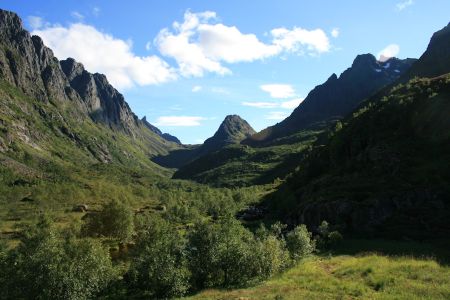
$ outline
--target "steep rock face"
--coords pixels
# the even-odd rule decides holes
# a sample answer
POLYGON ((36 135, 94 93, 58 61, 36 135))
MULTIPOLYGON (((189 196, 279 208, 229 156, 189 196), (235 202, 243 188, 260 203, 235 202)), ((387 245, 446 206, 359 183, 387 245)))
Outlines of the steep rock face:
POLYGON ((244 139, 249 137, 255 133, 254 129, 243 119, 237 115, 228 115, 221 124, 216 132, 212 137, 207 139, 202 146, 203 150, 210 152, 222 148, 227 145, 232 144, 238 143, 244 139))
POLYGON ((303 102, 296 108, 290 116, 281 122, 262 131, 245 140, 243 143, 253 145, 263 144, 277 138, 285 136, 302 129, 322 123, 342 118, 369 96, 384 86, 396 80, 410 67, 414 60, 410 59, 401 60, 396 58, 392 58, 384 62, 377 61, 375 57, 371 54, 364 54, 356 57, 351 67, 344 71, 339 77, 335 74, 332 74, 325 83, 316 87, 311 91, 303 102))
POLYGON ((53 152, 62 145, 66 145, 73 150, 103 162, 132 160, 131 149, 144 160, 156 154, 166 154, 169 149, 177 148, 179 146, 151 130, 133 113, 122 95, 110 85, 104 75, 90 73, 84 69, 83 65, 70 58, 62 61, 58 60, 50 49, 46 47, 40 37, 31 35, 23 28, 21 19, 14 13, 0 9, 0 92, 3 96, 0 100, 0 123, 3 130, 0 134, 0 152, 6 152, 25 144, 39 151, 48 151, 53 152), (70 139, 64 142, 59 139, 70 139))
POLYGON ((9 83, 17 87, 26 94, 37 98, 43 101, 52 100, 50 101, 78 100, 78 95, 72 90, 59 65, 58 61, 54 56, 52 51, 43 44, 42 39, 36 36, 31 37, 29 33, 23 29, 22 23, 19 17, 14 13, 2 10, 0 10, 0 43, 3 47, 4 51, 0 51, 0 76, 9 83))
POLYGON ((426 50, 420 58, 411 68, 406 74, 403 81, 406 81, 414 76, 425 77, 433 77, 450 72, 450 22, 446 27, 434 33, 426 50))
POLYGON ((76 90, 84 102, 92 119, 97 122, 101 122, 106 124, 113 128, 119 128, 133 135, 138 125, 138 118, 131 110, 124 98, 107 80, 106 76, 97 73, 91 74, 84 69, 83 65, 70 58, 60 62, 62 69, 69 80, 72 88, 76 90))

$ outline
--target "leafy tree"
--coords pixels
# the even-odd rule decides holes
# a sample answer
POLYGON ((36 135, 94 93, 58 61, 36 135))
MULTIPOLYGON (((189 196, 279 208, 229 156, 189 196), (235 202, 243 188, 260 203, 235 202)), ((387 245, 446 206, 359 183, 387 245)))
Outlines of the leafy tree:
POLYGON ((252 234, 237 221, 231 217, 219 220, 217 223, 198 223, 189 234, 189 265, 192 275, 193 288, 214 287, 227 287, 244 285, 257 274, 252 264, 254 263, 254 239, 252 234))
POLYGON ((189 273, 186 264, 186 258, 184 252, 184 241, 176 229, 175 229, 166 221, 154 215, 152 218, 148 218, 144 225, 141 221, 138 242, 136 246, 127 278, 132 287, 142 291, 145 295, 160 299, 161 298, 176 297, 183 296, 189 288, 189 273))
POLYGON ((133 213, 130 207, 127 203, 116 200, 112 200, 106 204, 100 212, 96 214, 88 215, 87 221, 82 229, 88 236, 104 236, 117 239, 124 242, 129 240, 134 230, 134 226, 133 213))
POLYGON ((312 253, 315 249, 315 243, 310 232, 308 232, 306 225, 302 224, 295 228, 286 235, 286 239, 287 247, 291 255, 292 259, 296 260, 296 261, 312 253))
POLYGON ((114 273, 108 252, 96 241, 89 239, 78 239, 73 236, 62 236, 54 227, 51 221, 42 217, 36 226, 27 230, 18 247, 8 252, 2 264, 3 271, 2 288, 0 292, 0 298, 6 299, 88 299, 93 297, 100 291, 106 287, 113 277, 114 273))

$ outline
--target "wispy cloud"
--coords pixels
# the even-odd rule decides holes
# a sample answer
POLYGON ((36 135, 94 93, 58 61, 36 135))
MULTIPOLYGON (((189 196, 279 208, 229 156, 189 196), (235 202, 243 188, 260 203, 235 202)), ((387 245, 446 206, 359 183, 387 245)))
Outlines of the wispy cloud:
POLYGON ((98 16, 100 15, 100 11, 101 11, 99 7, 95 6, 94 8, 93 6, 92 13, 93 15, 97 17, 98 16))
POLYGON ((80 13, 77 11, 72 11, 71 14, 72 17, 78 21, 83 21, 84 19, 84 15, 80 13))
POLYGON ((396 57, 399 53, 400 52, 400 48, 399 45, 395 44, 390 44, 380 51, 377 55, 379 61, 385 61, 392 57, 396 57))
POLYGON ((403 1, 396 4, 396 8, 400 11, 401 11, 410 6, 414 4, 413 0, 405 0, 407 1, 403 1))
POLYGON ((269 93, 272 98, 276 98, 280 99, 283 98, 289 98, 295 96, 295 91, 293 87, 291 85, 287 84, 265 84, 267 85, 262 85, 260 86, 261 90, 265 91, 265 92, 269 93))
POLYGON ((300 104, 304 99, 302 98, 299 98, 288 101, 282 102, 280 106, 282 108, 289 109, 293 109, 299 106, 300 104))
POLYGON ((206 120, 207 118, 196 116, 162 116, 157 118, 156 122, 154 124, 157 126, 164 126, 185 127, 201 126, 201 121, 206 120))
POLYGON ((45 22, 43 18, 38 16, 28 16, 27 19, 27 21, 32 30, 36 30, 49 25, 47 22, 45 22))
POLYGON ((244 107, 245 106, 260 108, 272 108, 279 107, 279 103, 273 102, 243 102, 241 103, 244 107))
POLYGON ((292 109, 296 108, 303 100, 303 98, 297 98, 299 99, 295 99, 279 103, 275 102, 242 102, 241 104, 244 106, 267 109, 275 108, 292 109))
POLYGON ((197 92, 201 91, 202 89, 202 87, 198 85, 192 87, 192 92, 196 93, 197 92))
POLYGON ((337 38, 339 36, 340 32, 339 28, 333 28, 331 31, 331 35, 333 38, 337 38))
POLYGON ((275 111, 271 112, 267 115, 266 114, 265 119, 270 120, 282 120, 289 116, 290 115, 286 112, 275 111))

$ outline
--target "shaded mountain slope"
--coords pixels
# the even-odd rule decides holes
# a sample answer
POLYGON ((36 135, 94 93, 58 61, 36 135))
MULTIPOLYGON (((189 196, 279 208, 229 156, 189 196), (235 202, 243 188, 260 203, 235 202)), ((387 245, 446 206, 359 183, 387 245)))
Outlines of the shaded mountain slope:
POLYGON ((278 216, 291 223, 305 223, 316 227, 324 219, 346 229, 357 232, 426 238, 428 236, 448 236, 450 232, 450 176, 448 165, 450 153, 450 76, 446 75, 432 79, 413 79, 405 85, 398 85, 388 94, 380 99, 375 99, 349 117, 343 127, 337 131, 326 146, 316 148, 301 164, 298 172, 292 174, 271 202, 272 208, 278 212, 278 216))
POLYGON ((188 146, 181 149, 174 150, 168 155, 161 155, 152 159, 157 163, 163 166, 171 168, 179 168, 202 156, 221 149, 229 145, 238 144, 244 139, 255 133, 254 129, 243 119, 237 115, 227 115, 213 136, 209 138, 201 145, 188 146))
POLYGON ((384 62, 378 62, 372 54, 365 54, 356 56, 351 67, 344 71, 338 78, 336 74, 331 75, 326 82, 314 88, 305 99, 293 112, 290 116, 281 122, 273 126, 267 128, 243 141, 244 144, 258 146, 262 146, 270 143, 274 139, 289 135, 300 130, 315 126, 319 123, 324 123, 342 118, 358 106, 361 102, 381 88, 397 80, 411 65, 415 59, 409 59, 401 60, 396 58, 392 58, 384 62))

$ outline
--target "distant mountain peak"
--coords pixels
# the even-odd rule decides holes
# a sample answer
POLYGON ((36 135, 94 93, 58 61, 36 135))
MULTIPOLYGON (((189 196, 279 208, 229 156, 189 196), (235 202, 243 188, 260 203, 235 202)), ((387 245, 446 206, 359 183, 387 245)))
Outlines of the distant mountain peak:
POLYGON ((147 128, 161 137, 168 141, 174 142, 181 145, 181 141, 176 137, 167 133, 162 133, 162 131, 160 129, 148 122, 146 116, 144 116, 141 120, 141 121, 147 128))
POLYGON ((247 138, 256 133, 254 129, 250 126, 248 122, 243 119, 238 115, 227 115, 223 121, 214 135, 210 138, 206 140, 203 146, 208 149, 218 149, 225 146, 230 144, 234 144, 238 143, 244 139, 247 138))
POLYGON ((365 99, 381 88, 393 82, 409 69, 414 60, 408 59, 403 60, 394 57, 382 62, 377 60, 374 55, 369 53, 356 56, 352 63, 351 67, 345 70, 339 77, 334 73, 322 84, 315 87, 289 117, 274 126, 269 127, 245 140, 243 144, 258 145, 264 144, 273 140, 293 133, 299 130, 325 123, 342 118, 361 103, 365 99))

